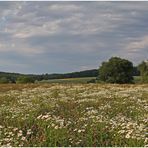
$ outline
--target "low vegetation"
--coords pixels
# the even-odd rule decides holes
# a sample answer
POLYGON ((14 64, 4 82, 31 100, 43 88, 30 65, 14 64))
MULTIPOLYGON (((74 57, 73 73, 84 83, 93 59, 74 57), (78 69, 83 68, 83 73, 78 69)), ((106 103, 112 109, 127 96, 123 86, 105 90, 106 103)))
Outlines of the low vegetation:
POLYGON ((26 76, 19 76, 16 81, 16 83, 34 83, 35 80, 33 78, 26 76))
POLYGON ((37 83, 60 83, 64 84, 67 83, 65 84, 75 83, 79 83, 83 84, 90 83, 94 83, 96 81, 96 77, 83 77, 85 78, 81 77, 83 78, 72 78, 58 79, 45 80, 36 82, 37 83))
POLYGON ((148 61, 143 61, 138 67, 139 70, 141 75, 141 82, 145 83, 146 81, 148 84, 148 61))
POLYGON ((147 146, 148 142, 147 134, 148 98, 148 85, 144 84, 121 84, 73 84, 6 84, 0 85, 0 146, 39 146, 46 146, 44 147, 53 146, 69 146, 86 147, 90 146, 94 147, 99 146, 133 146, 140 147, 147 146))

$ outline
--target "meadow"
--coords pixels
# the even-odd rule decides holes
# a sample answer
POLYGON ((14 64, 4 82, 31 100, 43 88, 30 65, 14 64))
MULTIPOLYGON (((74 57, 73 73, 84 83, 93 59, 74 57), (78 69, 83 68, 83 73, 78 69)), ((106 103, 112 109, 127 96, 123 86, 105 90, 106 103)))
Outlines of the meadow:
POLYGON ((36 82, 38 83, 57 83, 64 84, 67 83, 65 84, 71 83, 69 84, 74 83, 78 83, 85 84, 91 81, 91 80, 95 80, 97 78, 95 77, 82 77, 80 78, 70 78, 60 79, 56 79, 44 80, 36 82))
POLYGON ((148 84, 132 84, 128 85, 108 84, 71 84, 73 83, 66 84, 50 83, 48 84, 8 84, 0 85, 0 146, 40 146, 38 147, 45 146, 66 146, 70 147, 73 146, 82 147, 117 146, 132 146, 141 147, 148 145, 148 105, 148 84))

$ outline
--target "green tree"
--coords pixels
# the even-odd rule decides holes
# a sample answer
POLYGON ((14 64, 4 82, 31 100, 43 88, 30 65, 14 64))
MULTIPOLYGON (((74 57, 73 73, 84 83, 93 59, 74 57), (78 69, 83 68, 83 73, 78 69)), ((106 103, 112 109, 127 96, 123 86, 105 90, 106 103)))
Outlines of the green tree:
POLYGON ((18 77, 16 82, 19 83, 34 83, 34 79, 32 77, 26 76, 20 76, 18 77))
POLYGON ((133 81, 133 66, 132 62, 129 61, 125 59, 122 59, 118 57, 113 57, 108 60, 110 61, 105 62, 104 61, 99 69, 99 80, 109 83, 121 83, 119 84, 128 83, 132 83, 133 81))
POLYGON ((141 77, 141 81, 144 82, 148 82, 148 61, 144 61, 140 64, 139 64, 138 68, 140 72, 141 77))

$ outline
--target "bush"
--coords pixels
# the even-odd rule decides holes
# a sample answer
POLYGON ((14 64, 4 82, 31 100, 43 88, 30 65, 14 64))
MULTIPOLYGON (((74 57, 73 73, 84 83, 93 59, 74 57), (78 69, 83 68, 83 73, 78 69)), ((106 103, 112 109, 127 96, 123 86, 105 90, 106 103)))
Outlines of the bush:
POLYGON ((119 84, 128 83, 132 83, 133 81, 133 66, 132 62, 129 61, 125 59, 122 59, 118 57, 113 57, 108 60, 110 61, 104 62, 103 62, 99 70, 99 80, 109 83, 121 83, 119 84))
POLYGON ((17 83, 34 83, 35 80, 32 78, 28 76, 19 76, 17 79, 17 83))
POLYGON ((90 79, 92 80, 87 81, 87 83, 95 83, 97 81, 94 79, 90 79))
POLYGON ((141 78, 141 82, 146 82, 147 84, 148 80, 148 61, 144 61, 140 64, 139 64, 138 68, 140 72, 141 78))

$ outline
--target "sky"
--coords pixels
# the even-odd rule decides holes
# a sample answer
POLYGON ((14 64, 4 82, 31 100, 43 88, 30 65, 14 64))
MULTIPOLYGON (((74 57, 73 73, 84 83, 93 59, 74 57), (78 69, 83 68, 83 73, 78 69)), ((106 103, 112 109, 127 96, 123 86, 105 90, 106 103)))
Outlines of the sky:
POLYGON ((107 60, 113 56, 116 56, 130 60, 136 65, 142 61, 148 59, 148 2, 100 2, 59 2, 34 2, 29 2, 21 1, 16 2, 8 1, 7 2, 1 1, 0 4, 0 71, 26 73, 38 74, 47 73, 63 73, 98 68, 102 62, 107 60))

